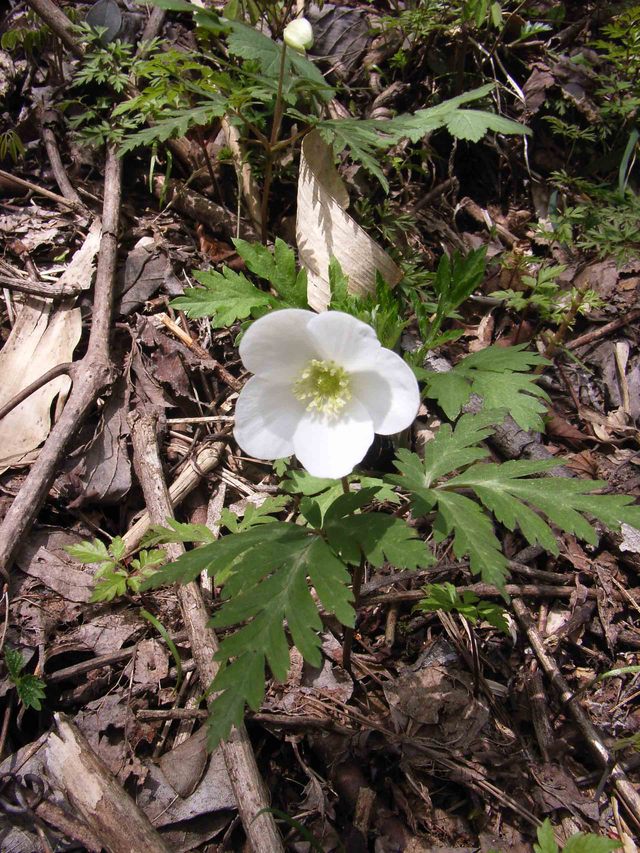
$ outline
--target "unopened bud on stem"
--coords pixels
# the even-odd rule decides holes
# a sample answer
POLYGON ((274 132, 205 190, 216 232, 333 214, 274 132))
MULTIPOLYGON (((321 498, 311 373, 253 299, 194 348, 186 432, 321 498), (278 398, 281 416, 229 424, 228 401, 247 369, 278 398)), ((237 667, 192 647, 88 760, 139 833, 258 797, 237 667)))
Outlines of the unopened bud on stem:
POLYGON ((290 47, 301 53, 305 53, 313 44, 313 30, 309 21, 305 17, 300 17, 288 24, 284 30, 283 36, 285 44, 290 47))

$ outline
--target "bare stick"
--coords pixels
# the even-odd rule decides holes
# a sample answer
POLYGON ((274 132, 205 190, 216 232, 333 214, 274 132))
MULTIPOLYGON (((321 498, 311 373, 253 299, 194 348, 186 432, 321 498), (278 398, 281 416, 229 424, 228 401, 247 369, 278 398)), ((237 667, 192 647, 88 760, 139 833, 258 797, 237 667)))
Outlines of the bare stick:
MULTIPOLYGON (((241 726, 233 729, 229 738, 222 746, 225 761, 246 835, 255 853, 277 853, 284 850, 272 813, 258 814, 269 806, 268 795, 256 764, 252 748, 245 727, 241 726)), ((156 433, 157 416, 135 413, 129 418, 134 450, 134 463, 151 520, 156 523, 165 523, 173 514, 170 500, 159 455, 156 433)), ((177 594, 203 690, 207 691, 218 670, 218 664, 213 660, 219 645, 216 636, 208 626, 209 619, 200 589, 195 582, 177 586, 177 594)), ((185 552, 182 543, 172 543, 165 546, 169 558, 174 561, 185 552)))
POLYGON ((46 762, 48 772, 55 778, 106 849, 113 853, 130 853, 135 850, 147 853, 171 853, 170 849, 149 821, 95 753, 81 732, 63 714, 55 714, 57 733, 51 735, 47 743, 46 762))
POLYGON ((633 322, 640 317, 640 308, 631 311, 627 314, 596 329, 572 340, 564 345, 567 349, 572 350, 590 344, 627 325, 633 322))
POLYGON ((165 10, 158 7, 154 7, 151 12, 141 36, 137 52, 139 55, 145 49, 145 43, 158 36, 162 28, 166 14, 165 10))
POLYGON ((52 169, 56 181, 61 192, 65 198, 79 205, 84 206, 82 200, 73 186, 70 181, 62 160, 54 131, 52 127, 57 117, 56 113, 52 110, 44 111, 41 117, 41 130, 42 136, 52 169))
POLYGON ((117 248, 117 232, 121 194, 121 163, 113 147, 109 147, 106 159, 103 222, 100 250, 96 274, 92 324, 86 356, 74 367, 74 382, 68 399, 59 421, 53 427, 42 449, 0 526, 0 571, 8 580, 8 571, 12 560, 25 534, 30 528, 44 502, 60 461, 72 437, 76 435, 81 422, 99 395, 112 380, 113 369, 109 356, 109 345, 117 248))
POLYGON ((29 278, 22 279, 17 277, 0 274, 0 283, 3 287, 32 295, 58 300, 75 296, 85 288, 80 286, 76 287, 66 286, 58 287, 54 284, 49 285, 42 282, 37 282, 29 278))
POLYGON ((49 199, 61 205, 77 210, 85 210, 85 205, 81 202, 71 201, 63 196, 43 188, 38 185, 26 180, 22 179, 3 170, 0 170, 0 176, 17 185, 49 199))
MULTIPOLYGON (((186 466, 176 478, 169 488, 169 497, 172 507, 176 506, 190 493, 194 490, 204 476, 218 466, 224 446, 224 443, 217 442, 212 445, 207 444, 198 451, 193 459, 189 459, 186 466)), ((129 554, 135 550, 152 523, 149 512, 145 511, 135 524, 131 527, 123 537, 126 547, 126 553, 129 554)))
POLYGON ((62 375, 67 375, 71 376, 73 372, 73 363, 63 363, 53 367, 24 388, 19 391, 16 395, 0 407, 0 420, 1 420, 31 395, 50 382, 62 375))
POLYGON ((512 604, 514 611, 527 635, 533 649, 543 670, 559 694, 562 701, 568 709, 579 728, 592 754, 606 769, 610 769, 610 776, 620 797, 638 826, 640 826, 640 796, 621 767, 617 764, 585 711, 570 689, 554 660, 549 654, 543 640, 522 600, 514 597, 512 604))
POLYGON ((74 36, 71 22, 60 8, 53 3, 52 0, 27 0, 28 5, 36 12, 68 49, 72 53, 78 58, 82 58, 84 54, 83 48, 79 45, 74 36))

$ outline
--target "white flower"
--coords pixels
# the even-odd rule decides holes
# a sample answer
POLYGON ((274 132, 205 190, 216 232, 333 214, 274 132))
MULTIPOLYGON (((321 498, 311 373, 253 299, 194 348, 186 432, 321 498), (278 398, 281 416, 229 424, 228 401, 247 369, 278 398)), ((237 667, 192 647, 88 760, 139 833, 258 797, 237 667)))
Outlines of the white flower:
POLYGON ((365 455, 376 433, 387 435, 402 431, 413 422, 419 407, 419 389, 413 372, 400 356, 381 346, 372 328, 348 314, 330 311, 319 314, 299 309, 282 309, 266 315, 252 324, 241 341, 239 351, 244 366, 253 374, 240 393, 236 406, 234 436, 239 445, 248 455, 262 459, 273 459, 295 455, 310 475, 338 479, 349 474, 365 455))
POLYGON ((283 35, 284 42, 290 47, 301 53, 305 53, 313 44, 314 40, 312 27, 309 21, 303 16, 292 21, 285 27, 283 35))

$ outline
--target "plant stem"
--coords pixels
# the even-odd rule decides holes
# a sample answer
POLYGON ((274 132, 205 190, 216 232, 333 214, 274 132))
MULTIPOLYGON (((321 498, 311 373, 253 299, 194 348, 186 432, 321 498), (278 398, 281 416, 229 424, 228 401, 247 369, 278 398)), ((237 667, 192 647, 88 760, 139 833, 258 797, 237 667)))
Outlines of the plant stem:
POLYGON ((272 179, 275 154, 274 147, 277 142, 283 115, 283 102, 282 95, 284 76, 286 64, 286 43, 282 42, 277 93, 270 139, 266 151, 266 160, 261 208, 261 240, 264 245, 267 241, 267 213, 270 188, 272 179))
MULTIPOLYGON (((346 628, 343 642, 342 653, 342 665, 345 670, 351 673, 351 653, 355 628, 346 628)), ((365 559, 363 555, 358 566, 354 572, 352 588, 354 599, 354 610, 357 611, 363 579, 364 579, 365 559)))

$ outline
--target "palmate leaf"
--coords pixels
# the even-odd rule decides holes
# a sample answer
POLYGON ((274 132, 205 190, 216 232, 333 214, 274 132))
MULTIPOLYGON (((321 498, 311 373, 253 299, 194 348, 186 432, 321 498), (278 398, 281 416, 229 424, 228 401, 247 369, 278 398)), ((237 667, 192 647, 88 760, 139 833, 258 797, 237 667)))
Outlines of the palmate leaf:
POLYGON ((522 429, 544 431, 542 416, 546 411, 545 401, 549 400, 548 394, 536 384, 537 376, 531 372, 532 368, 550 363, 537 353, 525 350, 526 344, 509 347, 492 346, 466 357, 447 373, 436 373, 415 367, 416 376, 425 383, 426 396, 436 400, 449 419, 454 420, 473 393, 479 395, 487 409, 505 408, 522 429))
POLYGON ((163 110, 162 117, 156 120, 153 125, 139 130, 125 138, 120 147, 119 154, 124 154, 140 146, 148 146, 173 138, 185 136, 190 128, 197 126, 207 127, 214 119, 222 117, 228 109, 227 99, 212 93, 208 97, 207 101, 184 109, 163 110))
POLYGON ((461 417, 456 425, 455 430, 448 424, 442 425, 435 436, 425 447, 424 460, 404 448, 399 450, 394 464, 402 475, 388 475, 384 480, 402 487, 416 496, 422 495, 425 499, 430 500, 430 487, 441 477, 487 456, 488 450, 478 445, 493 433, 493 427, 504 419, 503 412, 487 411, 476 415, 466 414, 461 417))
MULTIPOLYGON (((237 21, 223 19, 222 23, 228 29, 227 44, 229 52, 244 59, 257 61, 263 74, 268 77, 278 78, 282 46, 252 27, 237 21)), ((285 61, 285 80, 294 74, 303 79, 323 101, 330 101, 335 94, 333 88, 328 85, 318 68, 304 56, 291 49, 287 49, 285 61)), ((200 26, 208 27, 206 18, 198 14, 197 21, 200 26)))
POLYGON ((211 317, 213 325, 218 328, 231 325, 238 320, 244 319, 257 310, 264 310, 276 305, 277 301, 272 295, 257 288, 243 275, 235 272, 228 267, 224 267, 222 273, 215 271, 194 271, 194 277, 205 287, 186 289, 184 295, 172 300, 171 305, 185 312, 190 318, 211 317))
POLYGON ((227 737, 231 726, 241 721, 245 703, 258 708, 264 694, 265 668, 266 663, 276 678, 284 680, 289 666, 289 648, 285 623, 297 648, 309 663, 317 666, 321 661, 319 632, 322 626, 317 606, 311 594, 310 585, 314 588, 325 610, 335 615, 343 624, 352 626, 355 619, 349 573, 322 537, 299 525, 274 521, 247 531, 228 536, 183 555, 173 564, 162 569, 142 584, 145 590, 168 582, 189 582, 203 570, 215 575, 217 583, 222 585, 223 605, 212 621, 214 627, 242 626, 222 641, 217 657, 224 665, 210 689, 221 694, 212 702, 209 735, 210 746, 227 737))
POLYGON ((605 486, 605 482, 558 477, 531 477, 557 467, 557 460, 539 461, 514 461, 501 464, 477 464, 446 483, 446 489, 471 489, 496 518, 511 531, 517 526, 530 544, 539 544, 552 553, 558 553, 557 541, 550 527, 531 507, 547 516, 549 521, 565 532, 570 533, 591 544, 597 544, 597 533, 583 513, 593 516, 612 529, 617 530, 624 521, 636 527, 640 522, 640 507, 633 506, 633 497, 621 495, 599 495, 591 493, 605 486))
POLYGON ((388 191, 388 185, 376 157, 377 152, 399 142, 404 137, 416 142, 429 133, 444 127, 456 138, 476 142, 490 130, 507 134, 523 134, 531 132, 526 126, 489 112, 479 110, 459 109, 463 104, 486 97, 494 88, 494 84, 488 84, 430 108, 421 110, 411 115, 402 115, 388 121, 372 120, 340 119, 321 121, 317 127, 323 139, 334 146, 336 153, 346 148, 352 157, 378 178, 384 188, 388 191))
MULTIPOLYGON (((236 561, 252 557, 259 563, 267 546, 275 542, 277 546, 283 544, 292 538, 296 539, 301 529, 289 524, 275 522, 235 535, 227 536, 184 554, 174 562, 163 567, 143 582, 142 590, 154 589, 166 584, 179 583, 188 583, 198 577, 201 571, 207 571, 216 578, 216 583, 223 583, 232 572, 236 561)), ((178 534, 172 538, 172 531, 166 529, 165 538, 155 542, 183 541, 178 534)))
POLYGON ((558 553, 558 545, 551 524, 592 544, 597 542, 596 531, 585 515, 594 517, 615 531, 624 522, 640 528, 640 509, 629 496, 592 494, 605 484, 598 481, 540 476, 558 465, 558 460, 506 462, 500 465, 478 461, 487 455, 486 449, 476 446, 491 433, 491 424, 496 422, 496 413, 484 412, 478 415, 463 415, 454 431, 446 424, 426 447, 424 460, 405 450, 399 451, 395 464, 401 474, 387 476, 387 480, 411 492, 413 514, 421 515, 435 510, 434 533, 437 542, 453 534, 453 551, 458 558, 469 556, 472 572, 481 574, 484 581, 503 589, 508 566, 488 512, 499 522, 513 532, 517 527, 530 544, 539 544, 551 553, 558 553), (441 478, 459 469, 467 469, 445 482, 436 483, 441 478), (470 490, 478 500, 457 492, 470 490))
MULTIPOLYGON (((230 725, 238 723, 242 718, 245 702, 256 709, 264 696, 265 661, 277 679, 285 680, 289 665, 289 646, 284 625, 285 620, 296 646, 306 661, 315 666, 321 663, 319 630, 323 627, 317 607, 311 595, 309 583, 313 585, 325 609, 336 616, 343 624, 352 626, 355 620, 349 574, 323 539, 298 527, 299 537, 259 556, 243 560, 237 567, 237 571, 223 588, 224 605, 212 621, 213 627, 226 627, 244 622, 243 626, 223 640, 216 658, 224 662, 231 661, 213 681, 212 690, 225 692, 213 703, 209 737, 210 747, 229 734, 230 725), (218 701, 222 703, 223 714, 218 713, 218 701)), ((248 534, 237 534, 234 539, 248 534)))
POLYGON ((281 238, 276 238, 273 253, 266 247, 258 243, 251 243, 238 238, 233 240, 234 246, 250 271, 261 278, 269 282, 288 307, 308 308, 307 295, 307 275, 304 269, 297 270, 296 260, 294 251, 281 238))
POLYGON ((501 544, 497 538, 490 518, 479 504, 465 496, 452 492, 434 490, 438 511, 433 526, 435 542, 442 541, 453 534, 453 552, 458 559, 469 556, 471 572, 481 575, 483 581, 503 590, 508 573, 508 562, 502 551, 501 544))

